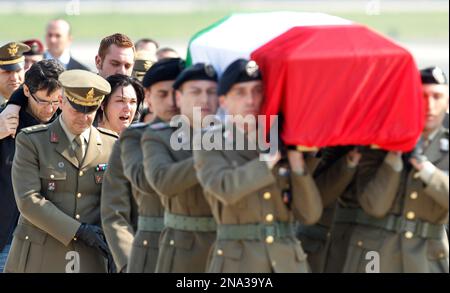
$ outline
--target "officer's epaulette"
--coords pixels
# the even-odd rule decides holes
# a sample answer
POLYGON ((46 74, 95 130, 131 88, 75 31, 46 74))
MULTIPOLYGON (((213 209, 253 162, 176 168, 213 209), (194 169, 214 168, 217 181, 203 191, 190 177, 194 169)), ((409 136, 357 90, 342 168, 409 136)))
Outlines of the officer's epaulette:
POLYGON ((48 125, 44 124, 38 124, 40 125, 36 125, 24 128, 20 131, 22 131, 27 134, 34 133, 38 132, 45 131, 48 129, 48 125))
POLYGON ((136 122, 138 123, 134 123, 129 126, 130 129, 143 128, 147 127, 149 124, 145 122, 136 122))
POLYGON ((97 130, 102 133, 108 135, 115 137, 113 138, 117 138, 119 137, 117 133, 111 130, 100 127, 97 127, 97 130))
POLYGON ((150 128, 153 130, 159 130, 168 129, 172 127, 168 124, 169 123, 164 122, 160 122, 152 124, 151 123, 150 128))

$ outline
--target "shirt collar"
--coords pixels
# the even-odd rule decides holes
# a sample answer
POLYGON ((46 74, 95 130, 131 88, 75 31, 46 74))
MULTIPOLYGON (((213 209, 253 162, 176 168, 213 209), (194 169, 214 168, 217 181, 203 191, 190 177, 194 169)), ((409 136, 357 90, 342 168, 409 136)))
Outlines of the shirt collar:
POLYGON ((49 51, 45 52, 45 59, 56 59, 59 61, 66 67, 70 61, 71 57, 70 50, 68 49, 66 49, 59 58, 55 58, 49 51))
MULTIPOLYGON (((59 120, 61 125, 61 126, 67 137, 70 143, 73 143, 76 136, 72 133, 70 132, 67 126, 64 121, 62 116, 61 115, 59 120)), ((83 131, 83 133, 81 135, 84 139, 87 144, 89 141, 90 131, 90 127, 83 131)))

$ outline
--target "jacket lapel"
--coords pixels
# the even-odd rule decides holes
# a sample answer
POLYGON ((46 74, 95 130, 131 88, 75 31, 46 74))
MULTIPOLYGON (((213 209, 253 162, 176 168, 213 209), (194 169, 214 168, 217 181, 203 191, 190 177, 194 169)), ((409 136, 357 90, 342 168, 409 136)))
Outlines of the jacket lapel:
POLYGON ((78 168, 79 164, 74 152, 71 147, 71 145, 59 121, 61 119, 60 117, 54 121, 50 126, 50 142, 57 144, 55 149, 59 153, 69 162, 78 168))
POLYGON ((439 131, 426 149, 424 153, 426 157, 427 157, 429 161, 436 165, 442 158, 443 156, 440 147, 440 139, 444 137, 443 135, 443 131, 441 128, 439 131))
POLYGON ((85 157, 84 158, 81 169, 85 168, 88 165, 94 160, 101 154, 101 150, 99 146, 103 143, 102 142, 101 137, 99 132, 95 127, 91 126, 90 136, 88 145, 85 157))

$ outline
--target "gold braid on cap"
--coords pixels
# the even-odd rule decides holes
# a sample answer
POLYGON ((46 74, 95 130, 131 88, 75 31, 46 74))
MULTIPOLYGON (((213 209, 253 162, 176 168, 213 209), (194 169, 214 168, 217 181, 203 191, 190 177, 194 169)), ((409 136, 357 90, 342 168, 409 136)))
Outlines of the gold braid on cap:
POLYGON ((94 98, 93 93, 94 95, 94 90, 92 89, 84 96, 79 95, 67 89, 64 89, 65 96, 72 102, 79 105, 84 106, 96 106, 100 105, 105 96, 106 95, 99 96, 94 98))
POLYGON ((0 65, 7 65, 19 63, 24 61, 26 57, 22 56, 16 59, 3 61, 1 59, 0 61, 0 65))

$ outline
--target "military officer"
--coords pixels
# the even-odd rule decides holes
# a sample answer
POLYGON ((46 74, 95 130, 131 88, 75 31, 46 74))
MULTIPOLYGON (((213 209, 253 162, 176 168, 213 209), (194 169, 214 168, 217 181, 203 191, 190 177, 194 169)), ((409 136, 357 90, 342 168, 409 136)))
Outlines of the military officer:
MULTIPOLYGON (((57 118, 58 112, 57 111, 59 104, 58 98, 61 93, 61 88, 57 78, 65 69, 55 60, 46 60, 35 63, 25 75, 25 81, 23 87, 21 87, 12 95, 19 95, 23 98, 29 100, 27 107, 21 109, 18 124, 19 131, 24 128, 39 124, 49 123, 57 118)), ((10 136, 0 138, 0 186, 2 186, 2 191, 0 194, 0 258, 3 254, 3 263, 0 259, 0 272, 2 272, 6 261, 12 239, 12 235, 17 223, 19 216, 19 212, 17 208, 13 190, 11 174, 12 164, 15 151, 15 139, 10 136)))
MULTIPOLYGON (((310 173, 307 169, 301 152, 294 150, 288 150, 288 160, 281 154, 282 150, 277 151, 276 155, 262 154, 269 157, 267 161, 260 160, 260 151, 247 148, 243 150, 236 149, 237 140, 226 127, 213 127, 208 131, 217 131, 224 136, 225 143, 230 143, 234 148, 194 151, 195 166, 199 180, 203 187, 215 219, 218 224, 216 241, 208 271, 213 272, 239 273, 246 272, 308 272, 307 257, 295 235, 293 229, 295 218, 306 224, 313 224, 320 218, 322 211, 322 204, 319 192, 310 173)), ((221 105, 229 115, 244 115, 256 117, 263 101, 263 87, 260 73, 255 62, 242 59, 238 59, 227 68, 220 79, 218 89, 221 105)), ((255 130, 256 124, 243 125, 234 122, 233 134, 244 133, 247 139, 251 140, 249 133, 255 130)))
POLYGON ((5 271, 10 272, 106 272, 106 259, 110 255, 100 225, 100 196, 104 165, 108 160, 113 144, 117 137, 112 131, 93 128, 92 123, 96 111, 105 95, 110 92, 110 85, 98 75, 82 70, 71 70, 60 74, 59 80, 63 88, 63 94, 59 97, 62 114, 52 124, 35 126, 23 129, 16 139, 16 154, 14 158, 12 172, 13 187, 18 208, 21 213, 15 232, 5 271))
POLYGON ((151 52, 145 51, 137 51, 134 63, 133 70, 131 75, 141 81, 141 83, 145 74, 156 61, 156 57, 151 52))
POLYGON ((132 246, 127 271, 131 273, 154 273, 159 250, 159 240, 161 232, 164 227, 163 219, 164 211, 159 197, 146 180, 143 168, 143 156, 141 146, 141 138, 148 125, 155 125, 159 123, 166 125, 174 115, 178 113, 173 97, 173 90, 172 86, 175 79, 184 67, 184 62, 178 58, 174 58, 161 61, 154 64, 145 75, 143 79, 143 86, 145 87, 147 103, 152 107, 156 117, 150 124, 146 123, 140 123, 132 125, 121 134, 120 140, 121 157, 124 174, 131 184, 133 191, 133 195, 138 205, 138 210, 139 214, 137 231, 132 246))
POLYGON ((6 102, 10 97, 13 92, 23 83, 24 79, 24 70, 25 58, 22 54, 30 50, 30 47, 25 44, 17 42, 10 42, 0 47, 0 106, 6 102))
POLYGON ((413 152, 402 156, 381 150, 364 150, 355 177, 354 188, 346 198, 336 211, 336 222, 353 224, 343 272, 364 272, 376 270, 382 272, 449 272, 448 240, 443 227, 448 221, 449 188, 448 167, 448 130, 441 127, 449 101, 447 79, 440 68, 434 67, 421 70, 424 97, 428 103, 424 128, 421 139, 413 152), (375 251, 378 256, 375 260, 367 256, 368 251, 375 251), (350 205, 349 197, 357 200, 357 205, 350 205), (391 161, 391 170, 385 165, 387 161, 391 161))
POLYGON ((194 107, 199 107, 202 117, 211 114, 215 114, 218 105, 216 89, 217 85, 217 75, 212 66, 200 63, 183 70, 174 82, 173 87, 175 89, 176 101, 181 113, 191 123, 187 127, 178 129, 164 123, 159 123, 149 126, 145 131, 141 140, 144 160, 144 170, 147 180, 160 197, 165 210, 164 221, 165 227, 161 236, 156 272, 205 272, 208 253, 215 238, 215 223, 201 187, 195 173, 191 147, 192 137, 193 113, 194 107), (171 143, 172 135, 188 148, 175 149, 171 143))

